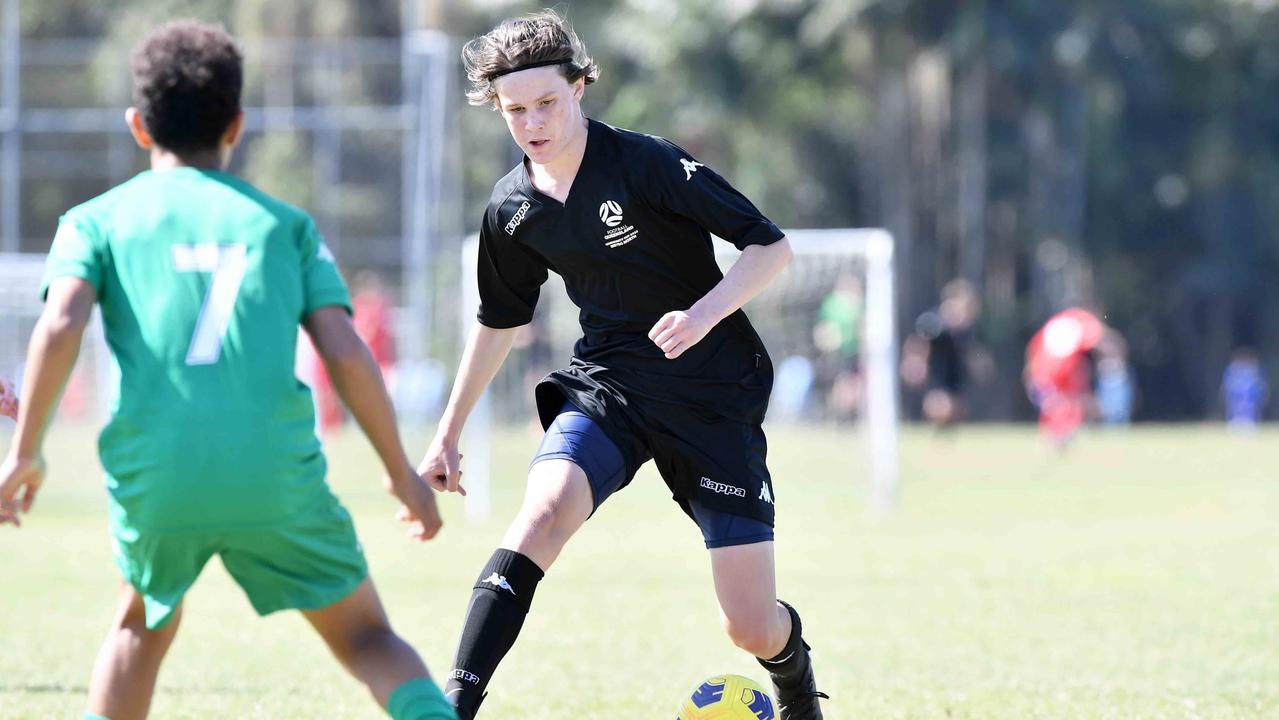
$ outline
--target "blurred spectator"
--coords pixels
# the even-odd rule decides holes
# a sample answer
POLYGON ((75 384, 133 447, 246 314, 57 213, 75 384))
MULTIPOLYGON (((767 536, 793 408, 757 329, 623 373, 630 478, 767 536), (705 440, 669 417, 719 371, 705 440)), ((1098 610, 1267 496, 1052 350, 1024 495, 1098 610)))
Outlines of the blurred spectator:
MULTIPOLYGON (((519 328, 512 345, 513 359, 519 372, 522 391, 514 395, 522 400, 533 398, 535 387, 553 368, 553 351, 549 329, 545 316, 541 314, 535 314, 531 322, 519 328)), ((544 432, 537 414, 531 406, 521 406, 521 412, 528 415, 528 428, 531 437, 540 438, 544 432)))
POLYGON ((1032 338, 1027 347, 1024 379, 1029 397, 1039 410, 1040 428, 1052 444, 1060 449, 1066 446, 1086 419, 1087 409, 1092 403, 1092 351, 1101 343, 1107 328, 1092 312, 1079 308, 1071 308, 1052 316, 1032 338))
MULTIPOLYGON (((366 344, 379 368, 390 392, 394 392, 396 350, 393 326, 393 311, 391 299, 380 276, 375 271, 363 270, 355 276, 352 295, 353 323, 356 332, 366 344)), ((305 332, 299 335, 298 375, 312 390, 316 411, 317 429, 321 435, 332 433, 345 423, 345 411, 322 360, 305 332)))
POLYGON ((814 373, 813 363, 804 355, 790 355, 782 360, 777 366, 770 404, 770 416, 786 421, 795 421, 803 419, 808 407, 808 398, 813 385, 814 373))
POLYGON ((317 433, 322 436, 332 432, 342 425, 344 419, 342 407, 322 359, 307 333, 298 333, 297 376, 311 388, 315 408, 317 433))
POLYGON ((908 337, 903 345, 902 376, 908 386, 923 389, 922 410, 924 419, 939 428, 948 428, 963 418, 964 411, 963 392, 967 377, 968 353, 973 328, 980 312, 980 303, 974 287, 967 280, 955 279, 946 284, 942 291, 942 301, 936 310, 925 312, 917 319, 914 334, 908 337))
POLYGON ((354 293, 352 298, 353 312, 353 324, 357 334, 364 340, 381 371, 388 388, 393 390, 394 373, 396 360, 396 344, 394 329, 392 300, 380 275, 374 270, 363 270, 356 275, 353 285, 354 293))
POLYGON ((818 321, 813 330, 813 342, 819 352, 816 374, 821 377, 821 384, 829 389, 826 399, 826 413, 837 421, 850 421, 859 414, 863 393, 863 382, 860 359, 865 300, 862 280, 854 273, 846 270, 838 276, 835 286, 823 300, 818 313, 818 321))
POLYGON ((1249 348, 1241 348, 1235 351, 1223 375, 1222 390, 1228 426, 1236 431, 1254 431, 1261 419, 1262 411, 1268 398, 1268 385, 1262 372, 1257 352, 1249 348))
POLYGON ((1130 424, 1135 397, 1134 386, 1128 364, 1126 343, 1116 330, 1108 329, 1097 349, 1095 396, 1098 422, 1109 427, 1122 427, 1130 424))
POLYGON ((17 391, 13 383, 1 377, 0 378, 0 416, 16 419, 18 410, 18 398, 17 391))

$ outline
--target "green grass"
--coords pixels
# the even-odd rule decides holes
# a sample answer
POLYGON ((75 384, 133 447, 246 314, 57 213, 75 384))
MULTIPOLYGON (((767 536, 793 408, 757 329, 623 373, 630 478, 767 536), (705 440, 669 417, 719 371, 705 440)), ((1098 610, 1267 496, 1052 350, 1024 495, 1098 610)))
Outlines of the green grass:
MULTIPOLYGON (((860 439, 823 429, 772 431, 772 465, 778 487, 779 579, 782 594, 803 611, 831 718, 1265 718, 1279 715, 1279 431, 1241 439, 1207 426, 1089 435, 1062 457, 1051 452, 1028 429, 971 429, 946 438, 909 430, 902 441, 903 505, 895 515, 878 518, 868 511, 860 439)), ((720 629, 705 553, 696 530, 669 500, 656 474, 647 469, 630 489, 612 499, 573 541, 543 584, 519 643, 492 683, 485 716, 492 719, 669 718, 683 694, 704 676, 732 671, 765 680, 755 663, 733 648, 720 629)), ((0 718, 78 718, 94 653, 110 617, 118 580, 109 555, 104 503, 89 431, 55 427, 47 450, 52 470, 39 504, 21 531, 0 528, 0 718)), ((258 619, 215 561, 188 597, 184 624, 161 676, 153 718, 378 718, 379 712, 356 684, 345 676, 296 613, 258 619)), ((372 456, 357 435, 342 436, 332 446, 333 484, 354 514, 382 595, 394 622, 439 673, 447 668, 471 584, 519 500, 524 469, 535 442, 521 432, 503 435, 493 521, 467 525, 454 498, 444 498, 448 523, 441 538, 422 547, 403 538, 379 483, 372 456)), ((411 440, 414 454, 424 446, 420 433, 411 440)))

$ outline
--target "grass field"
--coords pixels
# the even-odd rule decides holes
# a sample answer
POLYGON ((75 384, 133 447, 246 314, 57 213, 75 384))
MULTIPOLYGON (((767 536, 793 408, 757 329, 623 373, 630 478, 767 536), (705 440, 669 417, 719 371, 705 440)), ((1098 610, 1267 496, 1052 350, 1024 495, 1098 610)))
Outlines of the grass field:
MULTIPOLYGON (((1192 427, 1090 435, 1063 457, 1047 451, 1029 429, 971 429, 946 438, 909 430, 902 441, 903 505, 894 516, 877 518, 868 512, 859 441, 829 430, 773 431, 771 461, 778 487, 780 591, 803 611, 831 718, 1279 718, 1279 431, 1238 439, 1214 428, 1192 427)), ((494 680, 484 716, 493 720, 671 718, 682 695, 704 676, 732 671, 765 680, 760 668, 732 647, 720 630, 705 553, 696 530, 667 498, 656 475, 647 469, 630 489, 611 500, 574 540, 541 587, 520 642, 494 680)), ((40 502, 22 530, 0 530, 0 718, 79 718, 93 656, 110 616, 118 582, 107 543, 104 501, 89 431, 55 426, 47 453, 53 469, 40 502)), ((183 627, 162 673, 153 718, 376 718, 382 716, 294 613, 258 619, 216 561, 189 595, 183 627)), ((513 431, 501 446, 493 522, 467 525, 454 498, 444 498, 449 523, 440 539, 422 547, 403 538, 380 487, 371 454, 355 434, 332 443, 333 485, 354 514, 378 584, 396 627, 420 649, 435 672, 447 669, 471 583, 515 508, 533 439, 513 431)), ((0 449, 8 448, 8 425, 0 429, 0 449)))

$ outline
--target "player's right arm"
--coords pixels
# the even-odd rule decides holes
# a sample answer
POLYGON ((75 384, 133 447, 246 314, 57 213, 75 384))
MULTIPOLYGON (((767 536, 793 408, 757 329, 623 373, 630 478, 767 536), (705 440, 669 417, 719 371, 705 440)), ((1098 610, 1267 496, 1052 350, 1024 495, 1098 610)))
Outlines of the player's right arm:
POLYGON ((548 266, 544 259, 523 244, 516 231, 506 229, 502 214, 513 210, 499 191, 495 191, 495 201, 490 203, 480 227, 476 278, 480 301, 477 318, 466 344, 450 399, 433 439, 417 469, 420 476, 437 489, 465 493, 461 485, 459 441, 463 427, 470 413, 508 355, 519 328, 531 323, 542 285, 548 277, 548 266))
POLYGON ((316 309, 305 318, 304 325, 325 365, 336 390, 375 449, 386 470, 388 489, 403 505, 399 518, 411 524, 410 534, 421 541, 429 540, 438 533, 442 525, 433 491, 414 473, 398 433, 395 413, 378 368, 368 348, 356 333, 349 314, 344 307, 331 305, 316 309))
POLYGON ((53 280, 49 286, 45 307, 33 331, 29 347, 16 429, 8 455, 0 467, 0 524, 10 523, 20 526, 19 513, 29 512, 43 480, 45 466, 42 455, 43 436, 54 409, 75 364, 80 348, 82 336, 97 298, 95 286, 80 277, 65 276, 53 280))
POLYGON ((467 341, 451 395, 434 437, 417 469, 420 476, 437 489, 465 493, 461 483, 459 440, 467 418, 509 354, 520 327, 493 328, 476 321, 467 341))

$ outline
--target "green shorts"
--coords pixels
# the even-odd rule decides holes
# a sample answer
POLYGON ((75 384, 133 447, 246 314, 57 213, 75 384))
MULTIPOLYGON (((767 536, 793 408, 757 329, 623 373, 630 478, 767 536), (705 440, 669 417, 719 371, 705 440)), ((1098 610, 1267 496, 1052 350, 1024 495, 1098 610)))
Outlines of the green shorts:
POLYGON ((147 627, 154 630, 166 625, 209 559, 216 554, 260 615, 285 609, 322 609, 347 596, 367 577, 368 569, 348 511, 334 498, 309 511, 272 526, 237 529, 186 531, 146 531, 112 520, 114 557, 124 577, 144 599, 147 627))

